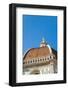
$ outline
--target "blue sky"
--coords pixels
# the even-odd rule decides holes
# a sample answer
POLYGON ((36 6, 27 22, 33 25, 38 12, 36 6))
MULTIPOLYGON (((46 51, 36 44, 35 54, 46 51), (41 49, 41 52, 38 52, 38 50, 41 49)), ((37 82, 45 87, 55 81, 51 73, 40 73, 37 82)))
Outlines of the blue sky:
POLYGON ((24 32, 23 35, 24 40, 23 38, 24 51, 25 53, 28 49, 32 48, 36 48, 40 46, 40 43, 43 37, 44 37, 45 41, 53 48, 56 50, 57 50, 57 16, 39 16, 29 15, 25 15, 21 17, 24 19, 22 20, 24 24, 23 31, 24 32))

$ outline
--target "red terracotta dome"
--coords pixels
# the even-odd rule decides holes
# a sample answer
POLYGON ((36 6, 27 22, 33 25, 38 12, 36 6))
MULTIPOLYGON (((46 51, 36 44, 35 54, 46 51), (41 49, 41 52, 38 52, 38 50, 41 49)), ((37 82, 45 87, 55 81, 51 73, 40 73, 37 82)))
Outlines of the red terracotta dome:
POLYGON ((49 49, 46 45, 45 47, 33 48, 27 51, 27 53, 25 54, 23 59, 25 60, 29 60, 33 58, 36 58, 45 56, 45 57, 51 54, 49 49))
POLYGON ((46 57, 52 55, 56 55, 57 57, 56 52, 56 51, 49 46, 44 40, 44 38, 43 38, 41 43, 40 46, 41 47, 36 48, 32 48, 26 52, 26 53, 23 58, 24 61, 25 59, 25 62, 29 61, 35 58, 44 57, 46 57))

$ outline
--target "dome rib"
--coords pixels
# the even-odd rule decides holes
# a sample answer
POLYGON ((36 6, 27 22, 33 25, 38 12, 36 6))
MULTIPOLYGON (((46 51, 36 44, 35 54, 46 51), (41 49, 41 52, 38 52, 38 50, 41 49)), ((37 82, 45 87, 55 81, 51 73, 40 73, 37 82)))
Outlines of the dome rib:
POLYGON ((25 60, 29 60, 35 58, 42 57, 43 56, 47 56, 51 54, 49 49, 46 45, 45 47, 33 48, 32 48, 29 50, 28 50, 26 54, 25 54, 23 59, 25 60))

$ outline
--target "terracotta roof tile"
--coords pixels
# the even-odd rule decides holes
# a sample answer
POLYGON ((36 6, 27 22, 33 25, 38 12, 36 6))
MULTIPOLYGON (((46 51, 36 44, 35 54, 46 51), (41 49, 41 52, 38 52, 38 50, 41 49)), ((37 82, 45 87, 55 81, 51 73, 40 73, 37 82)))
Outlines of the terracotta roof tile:
POLYGON ((48 47, 46 45, 45 47, 33 48, 26 52, 28 53, 25 54, 23 59, 25 60, 29 60, 30 59, 39 57, 46 56, 50 55, 50 52, 48 47))

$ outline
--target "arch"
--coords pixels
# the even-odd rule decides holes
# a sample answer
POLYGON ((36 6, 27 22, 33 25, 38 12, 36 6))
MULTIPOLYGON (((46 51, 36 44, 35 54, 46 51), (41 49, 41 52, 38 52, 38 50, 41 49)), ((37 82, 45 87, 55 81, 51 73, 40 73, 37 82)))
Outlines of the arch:
POLYGON ((46 46, 50 49, 49 50, 51 54, 52 52, 50 45, 48 45, 46 46))

